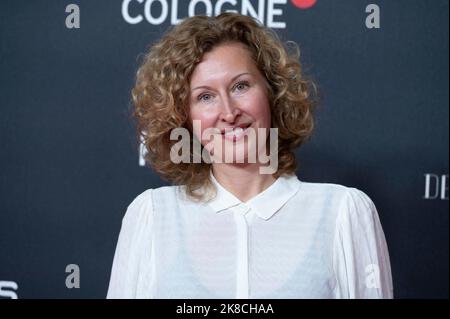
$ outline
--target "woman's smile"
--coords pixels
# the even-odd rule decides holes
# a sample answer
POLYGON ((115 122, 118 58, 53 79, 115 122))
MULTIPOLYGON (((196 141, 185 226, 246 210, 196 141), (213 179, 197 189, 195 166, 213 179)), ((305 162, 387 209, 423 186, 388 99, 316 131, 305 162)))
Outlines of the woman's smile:
POLYGON ((228 140, 234 142, 240 141, 247 133, 249 129, 254 129, 252 128, 251 127, 251 123, 247 124, 245 124, 239 125, 235 127, 228 127, 224 129, 221 130, 221 132, 223 139, 228 140))

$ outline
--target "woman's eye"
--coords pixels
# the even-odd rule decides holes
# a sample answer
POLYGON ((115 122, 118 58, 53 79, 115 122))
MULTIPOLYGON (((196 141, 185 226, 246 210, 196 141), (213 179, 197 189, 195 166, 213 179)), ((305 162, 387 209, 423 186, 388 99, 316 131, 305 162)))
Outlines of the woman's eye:
POLYGON ((203 101, 207 102, 211 100, 212 98, 213 97, 209 94, 206 93, 204 94, 199 95, 198 99, 199 101, 203 101))
POLYGON ((248 82, 244 81, 240 82, 239 82, 235 85, 235 89, 239 91, 246 89, 249 85, 248 82))

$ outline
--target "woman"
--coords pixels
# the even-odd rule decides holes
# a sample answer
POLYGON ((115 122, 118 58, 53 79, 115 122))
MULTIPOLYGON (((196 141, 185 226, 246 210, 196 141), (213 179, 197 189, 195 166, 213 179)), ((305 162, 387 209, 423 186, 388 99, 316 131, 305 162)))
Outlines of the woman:
POLYGON ((274 33, 248 17, 232 13, 224 13, 217 17, 198 16, 187 19, 164 35, 160 41, 152 46, 138 72, 133 94, 139 137, 143 139, 148 152, 146 159, 155 171, 175 185, 146 190, 130 204, 124 217, 113 263, 108 298, 392 298, 393 293, 388 250, 375 206, 368 196, 358 189, 334 184, 302 182, 297 177, 294 150, 308 139, 313 129, 313 85, 303 77, 298 59, 300 53, 290 54, 274 33), (264 154, 275 151, 277 157, 268 165, 263 164, 264 154), (189 140, 181 145, 173 136, 185 136, 181 132, 189 132, 189 140), (179 150, 189 151, 179 161, 179 150))

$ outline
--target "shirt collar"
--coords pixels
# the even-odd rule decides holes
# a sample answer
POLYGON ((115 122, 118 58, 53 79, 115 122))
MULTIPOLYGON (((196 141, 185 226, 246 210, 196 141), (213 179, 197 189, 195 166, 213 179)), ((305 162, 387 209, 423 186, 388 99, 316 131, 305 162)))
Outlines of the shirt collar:
POLYGON ((234 195, 223 187, 215 178, 210 170, 210 176, 212 183, 216 186, 217 192, 216 196, 212 199, 208 203, 213 210, 217 213, 222 212, 232 207, 242 204, 252 209, 256 214, 256 215, 265 220, 270 219, 300 188, 301 182, 295 174, 291 175, 285 175, 278 177, 278 179, 266 189, 246 202, 242 202, 234 195))

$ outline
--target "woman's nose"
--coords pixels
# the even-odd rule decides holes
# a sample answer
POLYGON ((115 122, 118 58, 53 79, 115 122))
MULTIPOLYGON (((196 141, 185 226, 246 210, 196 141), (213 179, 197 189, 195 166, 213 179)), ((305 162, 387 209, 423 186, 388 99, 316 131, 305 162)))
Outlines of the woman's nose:
POLYGON ((237 117, 241 114, 241 111, 239 107, 231 100, 227 97, 226 97, 222 99, 221 115, 220 113, 221 120, 223 120, 227 122, 233 123, 237 117))

